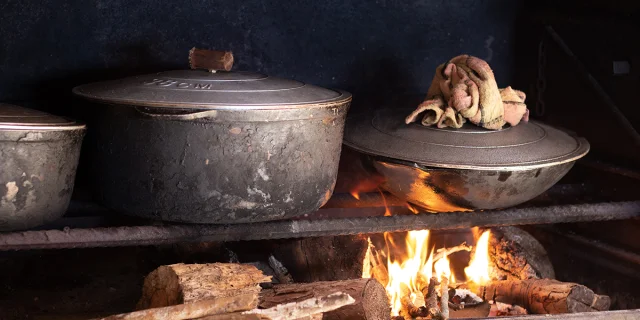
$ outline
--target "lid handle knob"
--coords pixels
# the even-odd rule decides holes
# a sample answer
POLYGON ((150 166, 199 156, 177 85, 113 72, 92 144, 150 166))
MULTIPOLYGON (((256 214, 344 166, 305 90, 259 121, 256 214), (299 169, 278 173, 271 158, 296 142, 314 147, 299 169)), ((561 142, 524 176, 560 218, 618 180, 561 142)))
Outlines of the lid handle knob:
POLYGON ((189 52, 189 63, 191 69, 205 69, 215 73, 217 71, 230 71, 232 67, 234 60, 232 52, 228 51, 223 51, 200 49, 194 47, 189 52))

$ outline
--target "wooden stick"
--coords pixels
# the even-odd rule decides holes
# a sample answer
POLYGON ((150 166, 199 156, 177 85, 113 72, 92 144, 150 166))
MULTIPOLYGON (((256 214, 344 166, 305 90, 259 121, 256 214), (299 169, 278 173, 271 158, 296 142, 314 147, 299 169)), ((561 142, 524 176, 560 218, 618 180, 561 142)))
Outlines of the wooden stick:
POLYGON ((435 317, 439 314, 440 310, 438 307, 438 303, 437 296, 436 287, 439 283, 436 277, 432 277, 429 282, 427 289, 427 293, 425 295, 426 302, 426 306, 431 317, 435 317))
POLYGON ((101 320, 173 320, 194 319, 212 315, 234 312, 239 311, 244 311, 253 309, 257 303, 257 296, 252 294, 202 300, 188 303, 158 308, 147 309, 124 314, 112 315, 101 320))
POLYGON ((275 271, 276 277, 281 284, 286 284, 293 283, 294 281, 288 270, 285 268, 283 264, 272 255, 270 255, 268 259, 270 267, 275 271))
POLYGON ((410 290, 408 286, 402 283, 400 285, 401 294, 400 292, 401 299, 401 303, 402 307, 400 311, 400 315, 404 317, 404 318, 413 319, 417 317, 427 317, 429 314, 428 309, 424 306, 419 307, 414 304, 410 296, 410 290))
POLYGON ((266 316, 273 320, 281 320, 300 319, 312 316, 318 314, 326 313, 354 303, 357 301, 349 295, 341 292, 337 292, 324 296, 311 298, 300 302, 294 302, 278 305, 268 309, 256 309, 245 312, 245 314, 258 314, 266 316))
POLYGON ((609 309, 610 305, 610 300, 608 296, 598 295, 588 288, 579 284, 563 282, 549 279, 533 279, 531 280, 511 280, 495 281, 484 286, 472 289, 476 294, 486 301, 492 300, 513 305, 518 305, 527 309, 530 313, 547 314, 572 313, 594 311, 605 311, 609 309))
POLYGON ((137 310, 174 305, 212 298, 217 298, 247 294, 255 296, 257 301, 257 297, 261 289, 259 283, 271 282, 271 277, 265 276, 253 265, 223 263, 216 263, 212 264, 177 264, 160 267, 153 271, 145 278, 142 296, 137 305, 137 310))
POLYGON ((441 279, 441 290, 440 315, 441 319, 445 320, 449 319, 449 280, 446 276, 442 276, 441 279))
POLYGON ((372 269, 371 269, 373 277, 380 282, 383 286, 387 285, 389 280, 388 276, 388 272, 385 261, 384 261, 375 247, 375 246, 371 245, 371 260, 372 269))
POLYGON ((368 320, 379 319, 388 319, 390 312, 389 301, 385 290, 380 283, 373 279, 355 279, 353 280, 329 281, 309 283, 300 283, 276 285, 271 289, 266 289, 261 292, 259 306, 262 308, 270 308, 280 304, 297 302, 314 297, 320 297, 337 292, 342 292, 348 294, 356 300, 353 304, 343 307, 337 310, 325 313, 323 317, 324 320, 339 319, 364 319, 368 320))
POLYGON ((473 247, 466 244, 466 242, 461 243, 463 244, 449 248, 442 248, 438 249, 434 255, 433 260, 434 263, 439 260, 453 253, 461 251, 466 251, 470 252, 471 251, 473 247))
POLYGON ((189 52, 189 61, 191 69, 205 69, 213 72, 218 71, 230 71, 232 67, 234 60, 232 52, 226 51, 207 50, 203 49, 193 48, 189 52))

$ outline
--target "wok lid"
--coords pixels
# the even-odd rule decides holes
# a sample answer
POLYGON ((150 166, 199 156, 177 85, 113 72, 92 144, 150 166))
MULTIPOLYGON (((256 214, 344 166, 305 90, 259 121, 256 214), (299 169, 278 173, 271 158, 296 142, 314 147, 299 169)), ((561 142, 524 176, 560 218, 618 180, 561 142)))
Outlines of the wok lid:
POLYGON ((43 112, 13 105, 0 103, 0 130, 31 130, 35 129, 42 130, 63 130, 84 128, 84 125, 79 124, 72 120, 66 118, 53 115, 43 112))
POLYGON ((498 131, 487 130, 467 123, 460 129, 427 127, 414 123, 408 125, 404 123, 405 116, 413 110, 401 109, 383 109, 371 114, 349 118, 345 130, 345 144, 363 153, 411 162, 424 166, 433 167, 484 170, 523 170, 549 166, 574 161, 584 156, 589 150, 589 144, 584 138, 574 137, 556 128, 533 121, 524 123, 498 131))
POLYGON ((243 72, 228 72, 220 71, 213 73, 206 70, 177 70, 132 77, 113 81, 94 83, 80 86, 73 89, 74 94, 90 99, 108 103, 155 107, 178 108, 219 109, 275 109, 320 106, 348 101, 352 97, 349 93, 322 88, 297 81, 272 77, 257 73, 243 72))

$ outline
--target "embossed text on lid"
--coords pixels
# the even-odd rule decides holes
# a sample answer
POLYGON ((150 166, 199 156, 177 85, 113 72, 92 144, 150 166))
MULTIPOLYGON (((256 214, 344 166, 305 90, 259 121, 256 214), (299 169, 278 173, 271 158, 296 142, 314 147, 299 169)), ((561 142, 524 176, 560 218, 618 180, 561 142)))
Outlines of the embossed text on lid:
POLYGON ((350 95, 346 93, 322 88, 297 81, 266 76, 261 74, 245 72, 220 72, 212 73, 202 70, 178 70, 127 78, 119 80, 89 84, 74 88, 74 93, 87 98, 111 103, 161 107, 197 107, 217 109, 232 108, 277 108, 285 106, 295 106, 330 103, 349 99, 350 95))
POLYGON ((589 149, 589 144, 585 139, 573 137, 558 129, 536 122, 521 123, 517 126, 506 128, 500 131, 493 131, 467 124, 461 129, 442 129, 414 124, 406 125, 403 120, 407 110, 399 109, 384 109, 372 114, 349 118, 345 130, 345 144, 357 150, 368 154, 413 162, 423 166, 466 169, 491 170, 510 169, 508 170, 528 169, 573 161, 585 155, 589 149))

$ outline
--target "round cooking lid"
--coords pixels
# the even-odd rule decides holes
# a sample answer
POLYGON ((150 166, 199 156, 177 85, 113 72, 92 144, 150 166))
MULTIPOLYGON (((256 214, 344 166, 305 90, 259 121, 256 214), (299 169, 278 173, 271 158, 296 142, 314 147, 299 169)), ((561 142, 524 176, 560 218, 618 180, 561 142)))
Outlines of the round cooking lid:
POLYGON ((43 112, 13 105, 0 103, 0 130, 4 129, 11 130, 32 130, 36 129, 41 130, 66 130, 70 129, 83 128, 84 126, 66 118, 53 115, 43 112))
POLYGON ((574 161, 584 156, 589 150, 589 143, 583 138, 577 138, 555 128, 536 122, 522 122, 516 126, 497 131, 487 130, 468 123, 459 129, 428 127, 414 123, 407 125, 403 119, 413 110, 395 109, 384 109, 372 114, 349 118, 345 130, 345 144, 363 153, 411 162, 424 166, 433 167, 484 170, 525 170, 574 161))
POLYGON ((329 104, 349 100, 352 96, 345 92, 330 90, 296 81, 267 76, 262 74, 245 72, 217 72, 213 73, 206 70, 178 70, 125 78, 120 80, 88 84, 74 88, 72 92, 86 98, 111 103, 141 106, 186 108, 193 107, 211 109, 276 109, 329 104))

